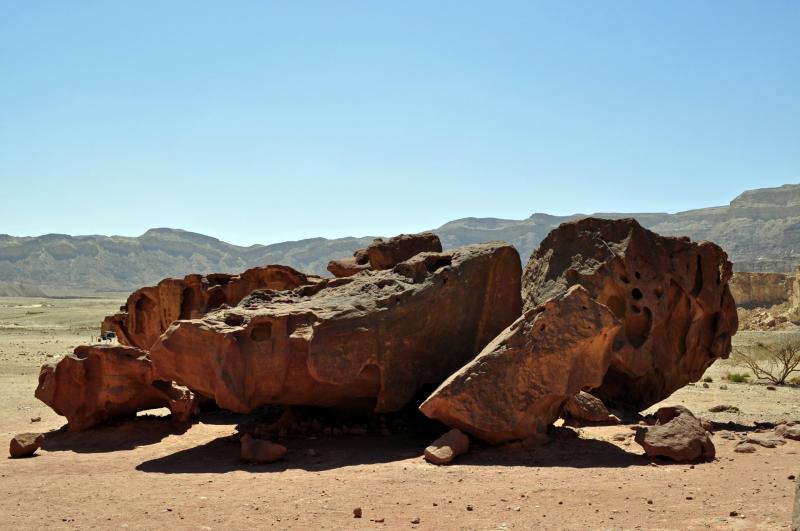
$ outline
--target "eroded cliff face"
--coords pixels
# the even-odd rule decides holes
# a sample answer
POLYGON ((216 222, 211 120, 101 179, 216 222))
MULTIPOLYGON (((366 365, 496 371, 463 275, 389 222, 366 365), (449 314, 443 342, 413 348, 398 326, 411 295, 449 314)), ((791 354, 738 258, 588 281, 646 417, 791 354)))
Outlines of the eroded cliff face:
MULTIPOLYGON (((793 295, 797 280, 794 275, 783 273, 767 273, 735 272, 729 285, 731 292, 738 307, 748 308, 767 308, 777 305, 786 303, 797 298, 793 295)), ((795 306, 800 306, 800 300, 797 300, 795 306)))

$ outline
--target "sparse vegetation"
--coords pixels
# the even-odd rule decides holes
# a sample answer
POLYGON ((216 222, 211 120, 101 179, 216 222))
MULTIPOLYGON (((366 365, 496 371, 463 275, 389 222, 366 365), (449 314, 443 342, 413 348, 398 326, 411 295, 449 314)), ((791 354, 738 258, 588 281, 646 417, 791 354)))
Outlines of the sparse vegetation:
POLYGON ((785 385, 793 373, 800 373, 800 341, 794 341, 769 345, 760 342, 750 347, 737 349, 735 353, 736 359, 743 365, 750 369, 757 379, 765 380, 776 385, 785 385))
POLYGON ((724 378, 729 381, 735 383, 746 383, 749 381, 750 375, 749 373, 732 373, 730 372, 726 374, 724 378))

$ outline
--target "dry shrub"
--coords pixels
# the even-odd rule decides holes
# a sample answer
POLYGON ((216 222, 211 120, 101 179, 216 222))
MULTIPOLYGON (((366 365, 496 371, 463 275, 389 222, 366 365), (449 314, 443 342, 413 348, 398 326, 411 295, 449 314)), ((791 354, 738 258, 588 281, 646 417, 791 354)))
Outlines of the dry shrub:
POLYGON ((768 381, 776 385, 784 385, 790 378, 792 374, 796 372, 800 373, 800 342, 795 341, 766 346, 762 342, 750 347, 740 347, 735 352, 735 359, 751 370, 756 378, 768 381))

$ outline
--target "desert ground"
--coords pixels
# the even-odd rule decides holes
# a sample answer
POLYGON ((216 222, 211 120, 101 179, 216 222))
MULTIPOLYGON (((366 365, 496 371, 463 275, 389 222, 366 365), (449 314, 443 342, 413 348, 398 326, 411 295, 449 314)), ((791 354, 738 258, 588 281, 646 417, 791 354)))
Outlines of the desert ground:
MULTIPOLYGON (((249 465, 239 461, 235 427, 247 417, 218 411, 206 412, 189 429, 175 427, 158 411, 81 433, 53 432, 34 458, 0 460, 0 527, 7 529, 165 528, 186 529, 331 529, 789 529, 794 491, 794 478, 800 471, 800 442, 788 440, 784 445, 747 454, 733 452, 735 441, 714 436, 718 457, 712 462, 684 465, 645 457, 627 425, 556 430, 550 443, 531 450, 515 444, 493 447, 476 444, 452 466, 436 467, 421 459, 423 448, 446 428, 432 424, 402 427, 388 435, 344 435, 336 437, 289 437, 280 441, 290 449, 284 461, 268 465, 249 465), (363 518, 353 517, 355 507, 362 508, 363 518)), ((39 367, 96 338, 102 317, 115 311, 122 300, 0 298, 0 434, 5 442, 19 432, 49 432, 62 427, 65 421, 33 397, 39 367)), ((728 372, 748 372, 728 359, 709 368, 707 388, 700 382, 681 389, 660 405, 681 404, 715 423, 714 427, 747 434, 756 430, 754 423, 800 418, 800 387, 784 386, 769 391, 764 383, 733 383, 723 379, 728 372), (708 408, 723 404, 738 407, 739 413, 710 413, 708 408)), ((792 336, 789 332, 740 332, 733 343, 778 341, 792 336)))

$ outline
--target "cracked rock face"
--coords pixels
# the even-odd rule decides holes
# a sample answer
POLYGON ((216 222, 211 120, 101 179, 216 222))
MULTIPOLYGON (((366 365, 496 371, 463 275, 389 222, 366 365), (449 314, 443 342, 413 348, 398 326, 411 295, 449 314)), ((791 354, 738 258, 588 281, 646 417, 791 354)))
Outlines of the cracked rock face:
POLYGON ((67 418, 69 429, 75 431, 83 430, 112 418, 131 415, 144 410, 166 407, 172 412, 174 421, 188 421, 195 409, 195 398, 189 390, 177 388, 168 382, 156 380, 153 376, 152 366, 146 352, 132 347, 118 346, 81 346, 55 364, 44 364, 41 370, 35 396, 59 414, 67 418))
POLYGON ((576 285, 565 293, 547 301, 544 305, 530 309, 500 334, 475 358, 442 383, 419 408, 426 415, 492 443, 529 438, 545 432, 548 426, 557 420, 565 402, 583 389, 600 386, 610 362, 612 343, 622 325, 608 308, 594 301, 586 289, 576 285))
POLYGON ((607 307, 621 323, 622 327, 613 344, 610 367, 600 386, 591 393, 606 402, 640 410, 658 402, 689 382, 696 381, 716 359, 729 357, 732 337, 738 325, 735 305, 728 286, 732 273, 727 256, 717 245, 709 242, 692 242, 687 238, 662 237, 643 228, 633 219, 610 220, 587 218, 563 224, 548 235, 531 257, 523 273, 522 287, 525 309, 531 309, 577 285, 586 289, 592 299, 607 307))
POLYGON ((521 313, 519 255, 512 246, 498 242, 464 247, 444 253, 424 252, 397 264, 392 269, 367 271, 349 277, 326 280, 290 291, 256 291, 235 307, 209 313, 201 319, 175 321, 150 350, 157 378, 185 385, 232 411, 247 412, 263 404, 294 404, 330 406, 368 405, 378 411, 395 411, 403 407, 425 384, 437 384, 472 358, 521 313))
POLYGON ((115 332, 120 344, 147 350, 169 326, 174 320, 200 318, 206 313, 223 305, 235 305, 253 291, 259 289, 286 290, 319 282, 322 278, 303 274, 287 266, 272 265, 264 267, 252 268, 238 275, 220 274, 199 275, 193 274, 180 279, 163 279, 157 286, 141 288, 130 295, 122 311, 106 318, 100 329, 115 332))

